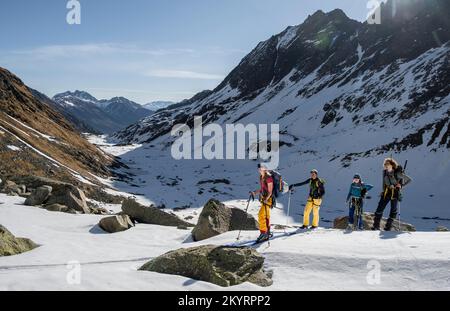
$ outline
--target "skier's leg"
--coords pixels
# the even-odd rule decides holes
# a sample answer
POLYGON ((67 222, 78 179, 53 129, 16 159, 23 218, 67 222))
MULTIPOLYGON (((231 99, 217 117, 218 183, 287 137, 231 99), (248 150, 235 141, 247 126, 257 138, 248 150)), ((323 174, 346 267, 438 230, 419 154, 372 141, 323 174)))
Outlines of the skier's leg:
POLYGON ((360 200, 360 204, 359 221, 359 228, 360 230, 364 230, 363 215, 363 209, 364 203, 363 199, 360 200))
POLYGON ((390 199, 383 196, 382 196, 379 201, 377 209, 375 213, 375 216, 373 228, 375 230, 379 230, 380 228, 380 224, 383 214, 384 211, 390 199))
POLYGON ((310 219, 310 215, 313 208, 313 202, 311 198, 309 199, 308 200, 304 210, 303 225, 304 226, 309 226, 310 219))
POLYGON ((266 221, 267 233, 270 234, 270 220, 271 214, 272 202, 273 202, 271 197, 268 202, 265 206, 266 221))
POLYGON ((314 199, 313 202, 313 224, 312 226, 316 228, 319 227, 320 215, 320 208, 322 201, 321 199, 314 199))
POLYGON ((259 227, 261 234, 263 234, 267 233, 268 230, 267 225, 266 210, 265 205, 262 201, 260 210, 258 216, 259 227))
POLYGON ((391 199, 391 208, 389 218, 386 224, 385 230, 388 231, 390 231, 395 220, 396 218, 397 220, 398 210, 398 201, 397 199, 393 199, 392 201, 391 199))
POLYGON ((354 223, 355 205, 354 207, 353 200, 350 204, 349 213, 349 225, 353 225, 354 223))

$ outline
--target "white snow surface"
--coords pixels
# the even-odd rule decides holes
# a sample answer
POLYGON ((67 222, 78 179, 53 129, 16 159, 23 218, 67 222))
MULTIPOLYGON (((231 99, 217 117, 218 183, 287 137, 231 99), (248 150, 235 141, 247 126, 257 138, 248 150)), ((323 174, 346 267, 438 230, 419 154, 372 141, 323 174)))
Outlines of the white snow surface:
MULTIPOLYGON (((269 247, 266 243, 257 249, 265 258, 265 269, 273 271, 274 285, 264 288, 248 283, 228 288, 223 288, 215 285, 178 276, 167 275, 137 270, 147 261, 170 250, 208 244, 225 245, 234 242, 238 232, 230 232, 199 243, 191 243, 190 232, 174 228, 140 224, 124 233, 106 234, 96 225, 103 216, 89 215, 76 215, 49 212, 40 208, 23 206, 24 198, 0 195, 0 219, 2 224, 17 236, 30 238, 41 246, 32 251, 9 257, 0 257, 0 290, 174 290, 184 291, 189 290, 213 291, 218 290, 311 290, 450 290, 450 250, 449 243, 450 233, 427 232, 403 233, 355 232, 347 235, 344 231, 326 229, 273 239, 269 247), (69 283, 73 261, 81 264, 80 284, 69 283), (369 282, 374 263, 380 265, 380 283, 369 282)), ((273 223, 285 223, 286 219, 280 210, 274 210, 273 223)), ((258 232, 243 232, 242 240, 255 238, 258 232)), ((226 202, 240 208, 245 208, 245 200, 226 202)), ((250 212, 255 214, 258 208, 257 203, 251 203, 250 212)), ((108 206, 117 212, 119 206, 108 206)))

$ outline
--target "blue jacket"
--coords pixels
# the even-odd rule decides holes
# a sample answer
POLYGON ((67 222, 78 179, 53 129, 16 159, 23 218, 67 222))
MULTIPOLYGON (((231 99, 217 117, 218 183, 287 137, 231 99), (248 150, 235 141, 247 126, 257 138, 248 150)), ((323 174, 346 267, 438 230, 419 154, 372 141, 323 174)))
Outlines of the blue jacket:
POLYGON ((370 191, 373 187, 373 185, 361 183, 360 184, 352 183, 347 197, 347 201, 352 197, 358 198, 362 198, 362 192, 364 188, 366 192, 370 191))

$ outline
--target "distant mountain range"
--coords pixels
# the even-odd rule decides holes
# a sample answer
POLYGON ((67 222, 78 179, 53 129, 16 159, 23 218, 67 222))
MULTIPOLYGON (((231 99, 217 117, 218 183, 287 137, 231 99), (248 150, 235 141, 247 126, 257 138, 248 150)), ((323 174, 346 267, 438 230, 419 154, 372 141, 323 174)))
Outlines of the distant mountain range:
POLYGON ((77 129, 83 132, 88 132, 106 134, 110 134, 125 128, 130 125, 152 114, 153 112, 134 102, 123 97, 117 97, 107 100, 99 100, 87 92, 77 90, 73 92, 69 91, 55 95, 51 101, 49 98, 47 102, 60 112, 77 127, 77 129))

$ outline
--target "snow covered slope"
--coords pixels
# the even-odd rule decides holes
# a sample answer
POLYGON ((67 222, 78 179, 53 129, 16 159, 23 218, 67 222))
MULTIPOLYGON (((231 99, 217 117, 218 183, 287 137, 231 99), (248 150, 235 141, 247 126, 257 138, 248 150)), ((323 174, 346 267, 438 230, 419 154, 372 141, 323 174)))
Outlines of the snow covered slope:
MULTIPOLYGON (((382 6, 382 25, 370 25, 349 19, 340 9, 327 13, 319 11, 312 15, 301 25, 292 27, 260 44, 243 60, 215 90, 181 107, 163 110, 114 135, 114 140, 127 144, 136 143, 144 145, 121 156, 131 168, 129 179, 116 182, 117 187, 144 194, 171 207, 180 205, 201 206, 211 195, 223 199, 244 198, 249 190, 256 188, 256 163, 251 161, 174 161, 170 153, 170 147, 175 138, 169 136, 173 125, 180 123, 192 124, 194 115, 202 115, 205 123, 280 124, 280 172, 291 183, 306 179, 311 168, 319 169, 321 177, 326 179, 327 194, 322 211, 323 221, 329 224, 335 216, 346 214, 345 199, 353 174, 360 173, 365 181, 376 186, 366 207, 374 212, 381 187, 382 160, 392 154, 400 163, 409 160, 408 174, 415 180, 405 191, 405 200, 402 204, 402 218, 414 224, 421 230, 432 230, 439 224, 450 225, 448 181, 450 176, 449 156, 450 140, 450 18, 449 1, 440 0, 397 2, 397 10, 393 10, 393 0, 382 6)), ((306 194, 305 190, 296 194, 294 201, 294 209, 300 214, 306 194)))
MULTIPOLYGON (((3 225, 16 235, 30 238, 41 246, 29 252, 11 257, 0 257, 0 290, 223 290, 223 288, 207 283, 180 277, 136 270, 152 258, 174 249, 205 244, 225 245, 235 241, 238 232, 232 232, 198 243, 191 242, 188 231, 171 228, 140 224, 126 232, 106 235, 97 225, 102 216, 54 213, 35 207, 22 206, 24 199, 0 195, 0 217, 3 225), (81 264, 80 284, 69 283, 66 279, 73 280, 74 262, 81 264)), ((321 229, 316 232, 274 239, 269 247, 265 244, 258 249, 266 258, 266 268, 273 271, 274 285, 267 288, 261 288, 249 283, 229 288, 228 290, 418 290, 450 290, 450 272, 449 268, 450 252, 448 245, 449 233, 397 233, 361 232, 346 234, 342 231, 321 229), (380 284, 368 282, 375 268, 380 264, 380 284)), ((274 211, 274 221, 280 223, 285 221, 283 213, 274 211)), ((255 238, 258 232, 244 232, 243 239, 255 238)), ((241 208, 246 207, 242 201, 226 202, 241 208)), ((257 212, 257 205, 252 203, 250 210, 253 214, 257 212)), ((119 206, 106 206, 117 211, 119 206)))
POLYGON ((156 101, 148 103, 142 106, 145 108, 151 111, 157 111, 161 109, 167 108, 167 107, 172 105, 176 103, 169 101, 156 101))

